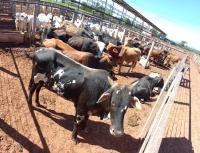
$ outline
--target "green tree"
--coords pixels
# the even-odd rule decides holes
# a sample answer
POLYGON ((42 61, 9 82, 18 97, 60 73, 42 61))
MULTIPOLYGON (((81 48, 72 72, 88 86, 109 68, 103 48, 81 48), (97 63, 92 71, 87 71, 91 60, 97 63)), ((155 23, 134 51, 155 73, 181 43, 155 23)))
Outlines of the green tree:
POLYGON ((130 19, 126 18, 124 19, 125 25, 130 26, 131 26, 131 22, 130 19))
POLYGON ((87 3, 88 2, 84 2, 84 0, 81 4, 81 9, 86 10, 86 11, 89 10, 87 3))
POLYGON ((187 43, 186 41, 182 40, 179 45, 181 47, 186 47, 187 43))
POLYGON ((150 29, 152 36, 154 37, 158 36, 158 31, 156 29, 152 28, 153 29, 150 29))

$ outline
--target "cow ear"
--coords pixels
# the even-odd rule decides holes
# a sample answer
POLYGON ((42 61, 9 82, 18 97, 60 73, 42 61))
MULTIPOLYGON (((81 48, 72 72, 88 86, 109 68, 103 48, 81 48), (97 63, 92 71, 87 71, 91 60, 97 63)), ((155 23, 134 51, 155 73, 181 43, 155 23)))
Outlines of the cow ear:
POLYGON ((140 101, 137 97, 133 96, 135 97, 132 97, 131 101, 131 105, 134 107, 135 107, 139 110, 141 110, 142 109, 140 101))
POLYGON ((102 102, 110 99, 111 95, 112 94, 108 92, 104 92, 98 100, 97 103, 101 103, 102 102))
POLYGON ((122 57, 124 53, 125 53, 127 49, 123 47, 122 48, 118 56, 121 57, 122 57))

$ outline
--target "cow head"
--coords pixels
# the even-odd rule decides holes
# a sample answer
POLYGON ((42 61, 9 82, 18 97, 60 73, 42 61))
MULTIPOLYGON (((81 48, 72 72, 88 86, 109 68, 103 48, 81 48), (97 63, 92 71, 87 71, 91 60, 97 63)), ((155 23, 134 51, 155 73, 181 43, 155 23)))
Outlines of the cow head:
POLYGON ((103 51, 105 51, 106 50, 105 45, 106 44, 100 41, 96 41, 97 44, 100 50, 100 51, 102 55, 103 51))
POLYGON ((103 103, 101 102, 107 101, 109 104, 109 110, 111 122, 110 129, 110 133, 115 136, 118 137, 123 135, 124 127, 123 129, 123 124, 124 116, 128 107, 130 103, 135 107, 139 109, 141 109, 141 104, 138 98, 137 98, 132 95, 131 94, 131 89, 132 89, 130 85, 121 85, 113 82, 111 88, 104 92, 97 102, 98 103, 103 103))
POLYGON ((102 53, 99 48, 97 43, 92 40, 88 43, 88 44, 87 48, 89 52, 94 53, 92 54, 96 55, 100 57, 102 53))
POLYGON ((27 22, 28 17, 26 13, 24 12, 21 13, 19 19, 20 17, 20 21, 25 22, 27 22))
POLYGON ((112 57, 112 56, 106 53, 102 53, 104 54, 99 58, 101 58, 100 61, 100 67, 98 68, 106 70, 109 71, 107 70, 112 70, 113 68, 113 67, 117 66, 116 62, 112 57))
POLYGON ((149 75, 152 79, 153 78, 152 84, 153 82, 153 88, 156 87, 162 88, 164 86, 164 82, 163 78, 159 73, 153 72, 149 75))
POLYGON ((56 28, 54 28, 50 25, 46 25, 44 26, 40 26, 42 27, 42 31, 40 40, 41 44, 42 44, 45 39, 48 38, 48 39, 52 38, 53 32, 55 29, 56 28))

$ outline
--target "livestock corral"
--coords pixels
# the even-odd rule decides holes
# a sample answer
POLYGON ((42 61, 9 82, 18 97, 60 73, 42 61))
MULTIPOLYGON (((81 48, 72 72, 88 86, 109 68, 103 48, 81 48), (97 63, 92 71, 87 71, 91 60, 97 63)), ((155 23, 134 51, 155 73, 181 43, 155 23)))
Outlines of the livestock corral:
MULTIPOLYGON (((71 33, 81 30, 74 30, 71 22, 66 24, 61 25, 65 28, 56 29, 60 31, 53 31, 54 35, 45 35, 44 30, 49 31, 49 27, 39 26, 43 28, 43 32, 38 42, 33 44, 25 43, 21 44, 5 43, 0 44, 0 123, 1 130, 0 133, 0 152, 81 152, 85 153, 92 152, 98 153, 109 152, 120 152, 124 153, 137 152, 141 149, 145 149, 142 144, 146 146, 153 127, 151 124, 159 124, 151 121, 161 118, 163 112, 162 108, 171 109, 167 107, 167 103, 172 103, 182 77, 187 70, 187 52, 170 47, 163 42, 159 42, 154 39, 146 44, 145 40, 135 39, 127 35, 125 29, 121 39, 113 38, 102 33, 98 35, 98 40, 93 40, 93 36, 90 31, 90 26, 86 28, 82 28, 80 33, 82 37, 87 37, 87 42, 94 44, 89 47, 79 46, 77 47, 75 42, 80 39, 80 36, 71 33), (77 114, 78 110, 82 108, 76 102, 75 104, 70 100, 66 100, 67 96, 63 98, 57 90, 57 94, 44 87, 41 88, 39 97, 41 105, 37 105, 37 97, 33 99, 32 107, 30 104, 30 99, 29 90, 33 89, 32 85, 39 83, 44 82, 46 76, 42 79, 41 67, 45 66, 45 71, 50 68, 45 65, 41 65, 36 57, 32 63, 32 55, 36 54, 44 49, 54 53, 51 58, 54 58, 52 63, 54 68, 69 66, 65 64, 56 62, 64 59, 71 62, 75 66, 71 68, 73 71, 67 70, 69 77, 73 72, 77 65, 89 73, 90 71, 98 72, 85 66, 97 69, 104 69, 101 74, 103 75, 105 71, 109 71, 115 83, 125 85, 129 88, 131 84, 136 84, 136 81, 149 75, 152 79, 152 74, 156 74, 154 78, 162 76, 164 82, 159 90, 153 90, 150 99, 141 96, 139 99, 142 110, 137 110, 138 106, 134 107, 130 104, 122 121, 122 126, 124 129, 124 134, 120 137, 114 137, 116 134, 114 130, 110 130, 111 120, 104 120, 105 115, 100 117, 95 116, 101 108, 94 110, 94 116, 90 116, 87 122, 87 129, 84 128, 83 132, 78 132, 78 142, 73 140, 72 130, 77 135, 76 124, 82 121, 81 118, 83 114, 77 114), (101 61, 98 66, 91 64, 89 60, 86 63, 81 57, 89 59, 98 59, 98 61, 107 58, 109 66, 103 67, 101 61), (101 41, 106 45, 102 48, 106 53, 98 53, 103 50, 97 45, 97 41, 101 41), (143 57, 146 61, 144 62, 136 62, 143 57), (38 68, 32 71, 33 63, 37 62, 34 66, 38 68), (82 52, 84 49, 91 51, 90 53, 82 52), (70 34, 66 31, 72 27, 72 30, 70 34), (123 39, 128 40, 127 44, 123 43, 123 39), (34 83, 30 81, 31 77, 34 77, 34 83), (60 51, 54 51, 53 47, 59 50, 60 51), (133 60, 136 53, 137 59, 133 60), (107 43, 103 38, 107 37, 107 43), (132 65, 133 67, 132 71, 129 70, 132 65), (73 58, 72 62, 68 57, 73 58), (33 74, 38 70, 37 75, 33 74), (117 67, 113 67, 117 62, 117 67), (135 54, 128 53, 133 51, 135 54), (166 52, 162 52, 163 48, 166 52), (110 43, 111 39, 114 42, 110 43), (115 64, 110 61, 115 61, 115 64), (173 92, 172 96, 169 94, 173 92), (145 50, 145 52, 140 51, 145 50)), ((101 91, 93 91, 93 94, 87 92, 82 99, 88 99, 87 96, 94 96, 101 91)), ((55 79, 59 70, 53 73, 54 69, 51 69, 51 78, 55 79)), ((19 26, 17 30, 28 31, 27 27, 19 26)), ((88 79, 93 79, 97 82, 101 82, 93 77, 83 80, 93 82, 88 79)), ((19 15, 23 18, 27 16, 27 12, 19 15)), ((107 113, 113 111, 109 105, 109 111, 102 113, 107 113)), ((120 109, 120 113, 127 109, 125 107, 120 109)), ((170 111, 166 111, 165 117, 169 115, 170 111)), ((121 90, 125 87, 121 85, 121 90)), ((99 99, 104 96, 98 96, 99 99)), ((159 137, 162 138, 162 132, 159 137)), ((5 17, 4 20, 9 19, 5 17)), ((28 37, 31 37, 29 33, 28 37)))
MULTIPOLYGON (((11 47, 11 51, 6 43, 1 49, 0 54, 1 70, 0 74, 1 84, 1 127, 5 133, 1 135, 1 146, 3 152, 9 152, 14 151, 18 152, 26 150, 30 152, 110 152, 132 152, 137 151, 141 141, 139 135, 156 100, 156 95, 152 101, 142 105, 142 110, 137 110, 131 107, 128 109, 124 119, 124 130, 125 134, 120 138, 113 137, 109 132, 109 126, 110 122, 109 120, 103 121, 96 117, 90 117, 87 127, 88 127, 88 134, 82 133, 79 137, 80 143, 75 146, 71 139, 71 134, 73 127, 75 109, 73 103, 62 98, 44 88, 41 88, 40 103, 47 108, 33 107, 33 109, 29 109, 27 101, 28 91, 28 86, 31 74, 32 62, 31 60, 25 57, 23 51, 27 51, 33 53, 36 49, 35 47, 23 46, 11 47)), ((152 72, 157 72, 163 75, 165 82, 171 70, 166 70, 151 66, 151 69, 144 69, 141 65, 137 64, 133 73, 122 75, 116 75, 117 81, 123 84, 128 84, 146 75, 148 75, 152 72)), ((125 66, 121 72, 125 72, 129 69, 125 66)))

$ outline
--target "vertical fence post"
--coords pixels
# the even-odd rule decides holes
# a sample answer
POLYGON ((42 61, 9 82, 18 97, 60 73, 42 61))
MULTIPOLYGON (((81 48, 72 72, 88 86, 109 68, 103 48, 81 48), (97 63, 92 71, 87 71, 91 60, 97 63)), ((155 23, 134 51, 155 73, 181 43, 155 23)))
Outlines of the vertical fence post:
POLYGON ((116 40, 118 38, 117 35, 118 37, 119 27, 118 25, 117 30, 115 36, 114 36, 116 40))
POLYGON ((155 43, 154 39, 151 46, 151 47, 148 54, 146 62, 144 66, 145 69, 147 66, 147 64, 149 60, 154 47, 155 43))
POLYGON ((32 31, 31 40, 32 43, 35 43, 35 34, 36 24, 36 20, 38 12, 38 9, 39 5, 37 4, 35 4, 34 15, 34 19, 32 27, 32 31))
POLYGON ((103 21, 101 19, 100 24, 99 31, 102 31, 103 21))
POLYGON ((76 19, 77 15, 77 12, 74 12, 73 15, 72 19, 72 23, 74 23, 76 19))
POLYGON ((16 11, 16 2, 13 2, 12 11, 13 15, 12 13, 12 17, 15 17, 16 11))
POLYGON ((125 38, 126 32, 126 28, 124 28, 123 35, 121 41, 122 45, 123 43, 125 38))

